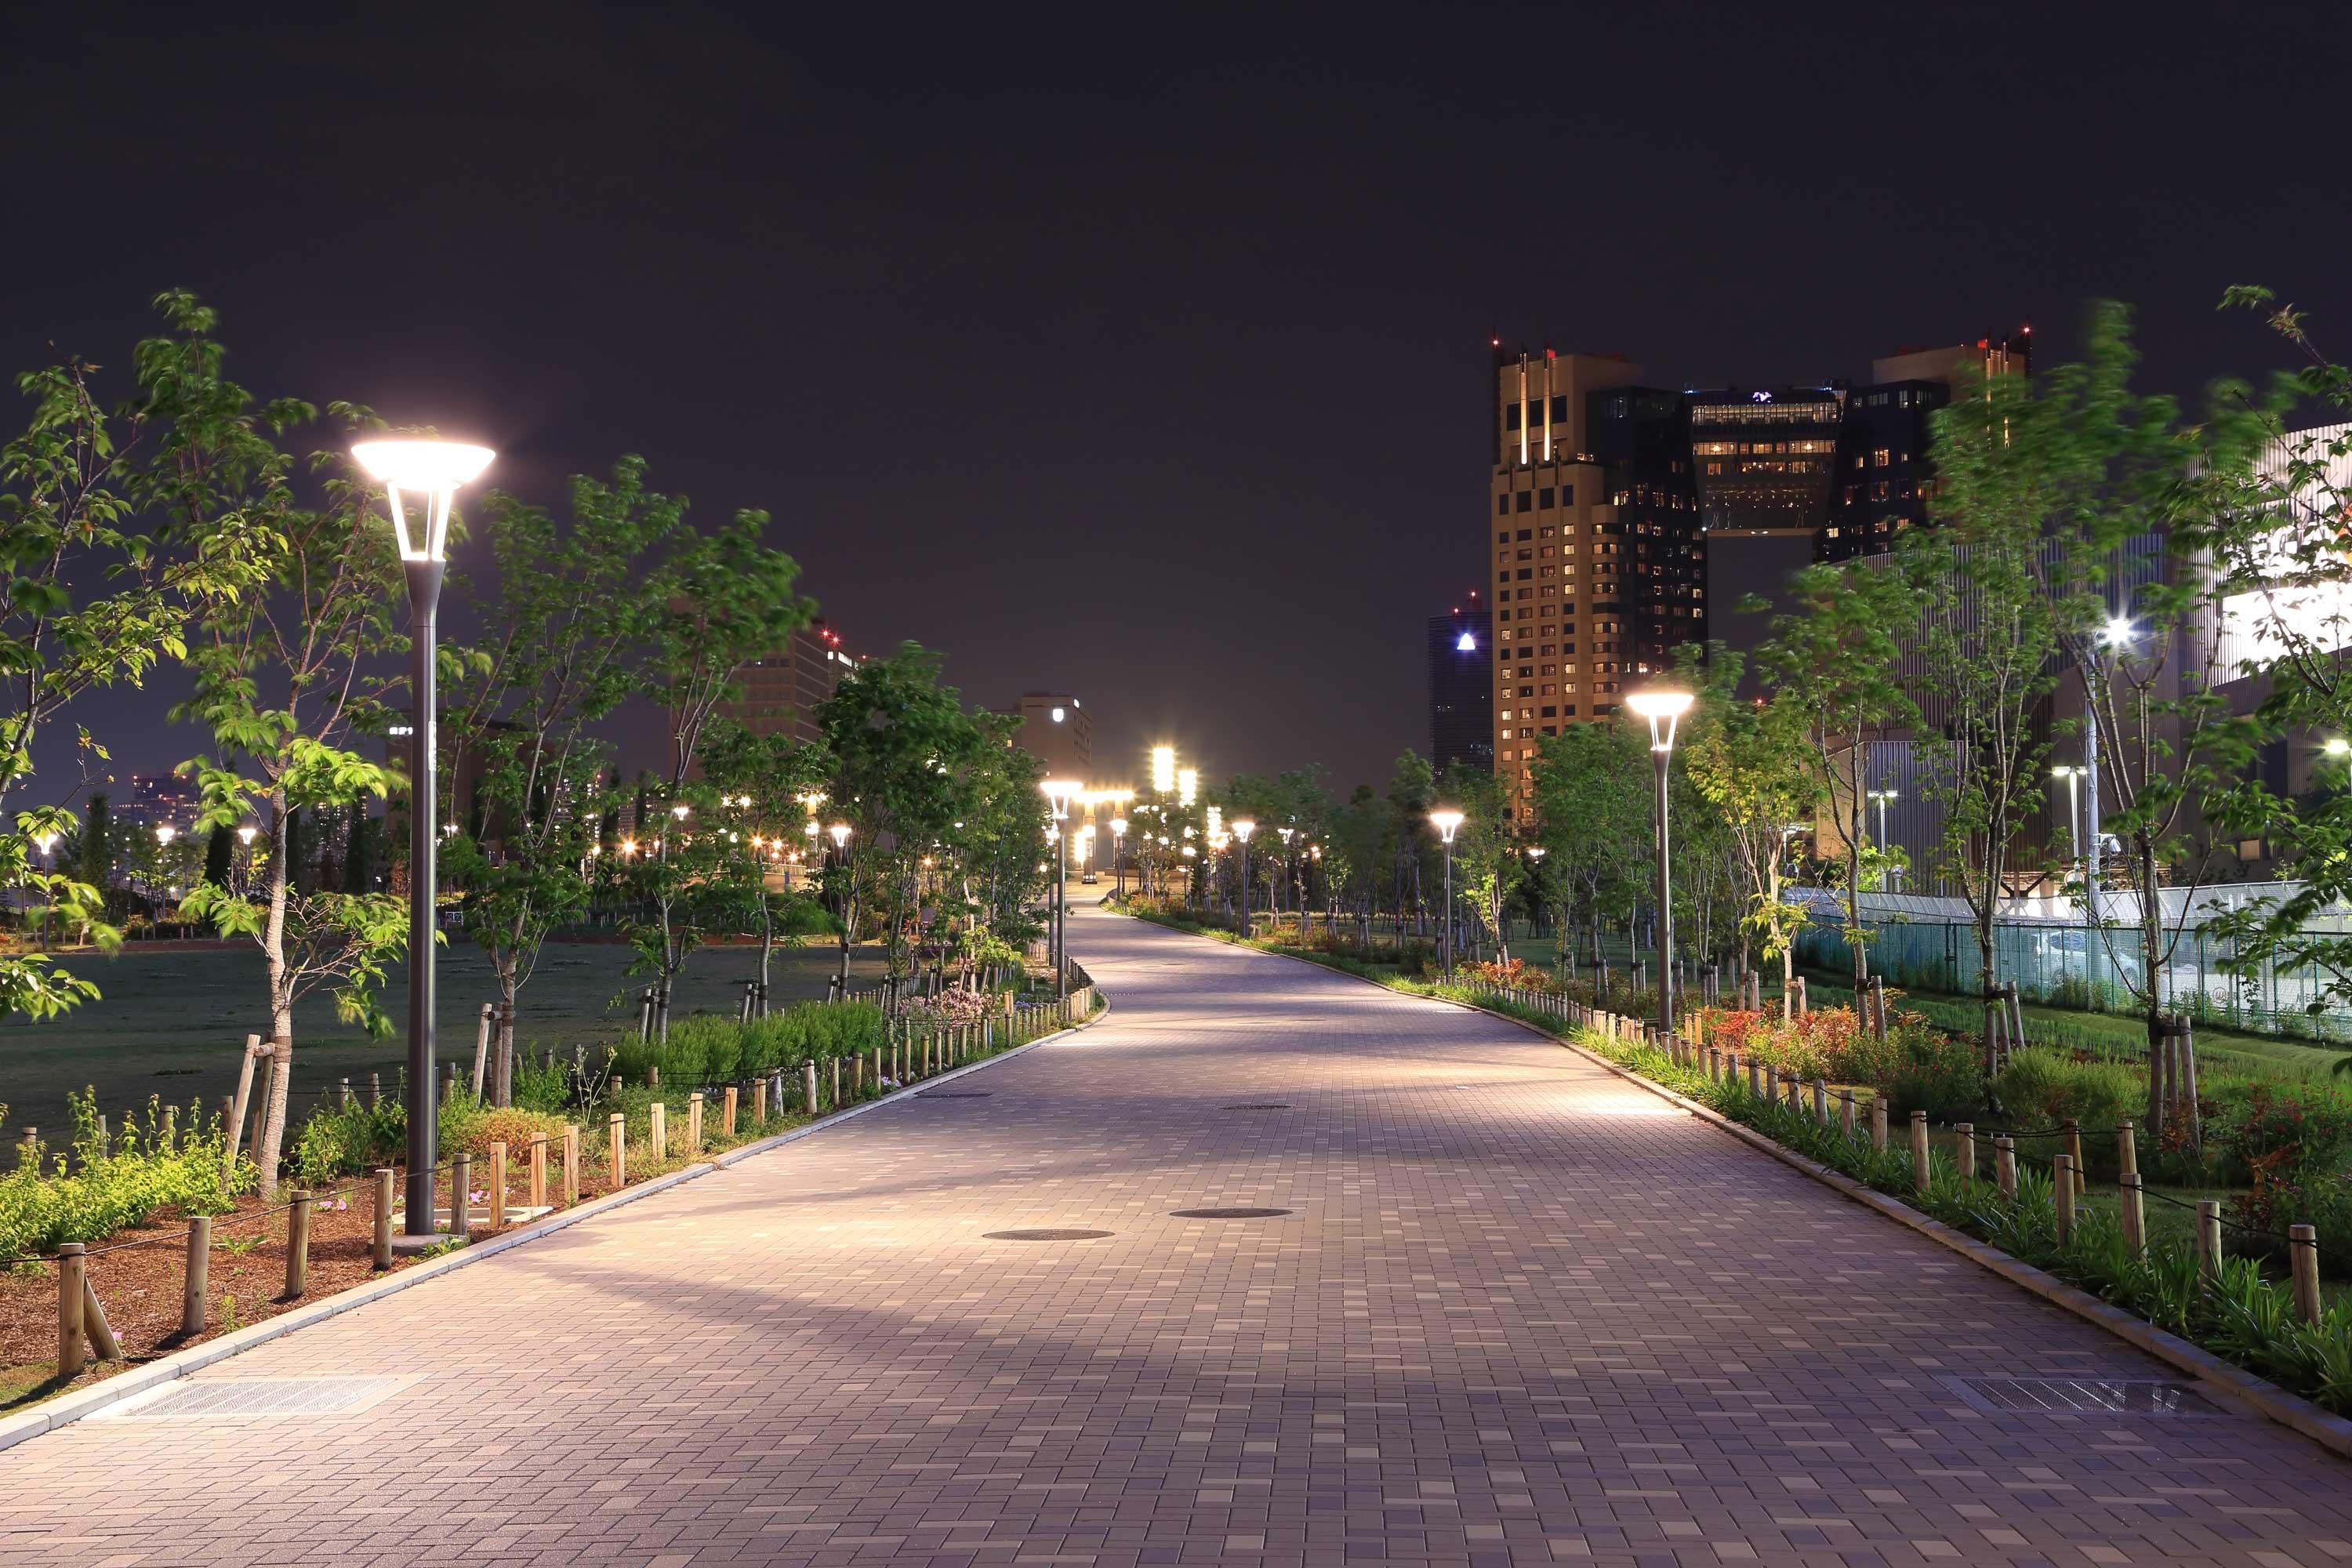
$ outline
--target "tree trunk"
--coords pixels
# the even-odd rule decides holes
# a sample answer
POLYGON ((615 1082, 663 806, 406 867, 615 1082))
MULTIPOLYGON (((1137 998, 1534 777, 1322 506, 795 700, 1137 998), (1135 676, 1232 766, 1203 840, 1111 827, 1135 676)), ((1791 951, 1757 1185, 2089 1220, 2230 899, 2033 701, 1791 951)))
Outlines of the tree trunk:
POLYGON ((519 990, 519 954, 509 950, 493 952, 492 957, 499 994, 491 1076, 491 1102, 500 1108, 511 1106, 515 1025, 519 990))
POLYGON ((272 849, 268 874, 268 910, 262 937, 271 1026, 273 1069, 262 1139, 253 1152, 259 1173, 259 1194, 265 1202, 274 1198, 282 1147, 293 1028, 291 978, 285 954, 285 928, 287 916, 289 826, 284 792, 273 791, 272 849))

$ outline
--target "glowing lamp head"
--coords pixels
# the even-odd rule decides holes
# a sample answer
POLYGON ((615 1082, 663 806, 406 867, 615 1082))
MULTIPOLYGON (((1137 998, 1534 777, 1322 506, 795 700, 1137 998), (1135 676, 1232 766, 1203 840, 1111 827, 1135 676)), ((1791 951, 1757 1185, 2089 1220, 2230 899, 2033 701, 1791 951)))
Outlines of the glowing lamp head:
POLYGON ((2119 615, 2109 618, 2096 635, 2101 645, 2112 647, 2120 646, 2129 641, 2136 633, 2131 617, 2119 615))
POLYGON ((1693 706, 1694 695, 1688 691, 1662 688, 1651 688, 1627 695, 1626 705, 1647 721, 1650 728, 1653 752, 1671 752, 1678 720, 1693 706))
POLYGON ((250 847, 257 836, 258 830, 255 825, 247 824, 238 827, 236 831, 237 837, 244 845, 250 847))
POLYGON ((690 813, 690 806, 685 803, 678 803, 672 805, 671 814, 675 818, 682 822, 690 813))
POLYGON ((851 826, 845 822, 836 822, 829 826, 826 830, 837 848, 845 847, 853 832, 851 826))
POLYGON ((1066 818, 1071 802, 1082 794, 1082 786, 1075 781, 1055 778, 1041 781, 1039 787, 1050 803, 1054 817, 1057 820, 1066 818))
POLYGON ((2340 758, 2352 754, 2352 741, 2341 736, 2329 738, 2324 744, 2323 750, 2328 756, 2340 758))
POLYGON ((1110 826, 1115 837, 1123 837, 1129 830, 1129 820, 1122 816, 1112 818, 1110 826))
POLYGON ((178 829, 170 824, 158 826, 154 830, 155 836, 160 844, 168 846, 177 835, 178 829))
POLYGON ((814 839, 822 830, 818 823, 813 817, 804 823, 803 831, 805 836, 814 839))
POLYGON ((1230 826, 1233 835, 1245 846, 1255 828, 1256 825, 1254 820, 1244 818, 1233 821, 1230 826))
POLYGON ((1539 845, 1528 847, 1527 853, 1530 859, 1539 862, 1548 853, 1547 847, 1539 845))
POLYGON ((1429 820, 1437 827, 1444 843, 1454 843, 1456 833, 1465 819, 1465 814, 1457 809, 1441 808, 1429 813, 1429 820))
POLYGON ((1198 791, 1198 772, 1194 769, 1181 769, 1177 774, 1177 787, 1181 805, 1188 806, 1194 804, 1198 791))
POLYGON ((394 439, 362 442, 352 447, 352 458, 370 477, 384 486, 402 560, 437 563, 445 559, 448 515, 456 489, 478 478, 496 455, 488 447, 433 440, 394 439), (404 490, 425 499, 423 537, 413 535, 401 497, 404 490))
POLYGON ((42 854, 47 855, 58 840, 58 834, 45 831, 35 836, 35 841, 42 854))
POLYGON ((1150 762, 1152 786, 1155 790, 1163 793, 1173 790, 1176 780, 1176 753, 1173 746, 1154 746, 1150 752, 1150 762))

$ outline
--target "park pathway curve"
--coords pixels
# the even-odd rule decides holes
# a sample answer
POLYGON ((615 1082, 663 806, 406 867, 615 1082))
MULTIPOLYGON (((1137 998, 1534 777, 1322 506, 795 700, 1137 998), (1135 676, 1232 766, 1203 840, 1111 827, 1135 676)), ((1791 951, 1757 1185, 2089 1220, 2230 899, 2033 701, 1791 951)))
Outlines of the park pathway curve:
POLYGON ((1080 910, 1071 943, 1116 1003, 1101 1025, 911 1099, 270 1343, 194 1379, 376 1378, 355 1409, 308 1416, 92 1418, 0 1454, 0 1564, 499 1564, 1407 1563, 2046 1564, 2352 1563, 2352 1466, 2250 1415, 2005 1415, 1990 1378, 2168 1380, 2129 1348, 1537 1037, 1477 1013, 1391 994, 1307 966, 1080 910), (1017 1229, 1107 1230, 1093 1240, 992 1240, 1017 1229), (1173 1210, 1285 1209, 1255 1218, 1180 1218, 1173 1210))

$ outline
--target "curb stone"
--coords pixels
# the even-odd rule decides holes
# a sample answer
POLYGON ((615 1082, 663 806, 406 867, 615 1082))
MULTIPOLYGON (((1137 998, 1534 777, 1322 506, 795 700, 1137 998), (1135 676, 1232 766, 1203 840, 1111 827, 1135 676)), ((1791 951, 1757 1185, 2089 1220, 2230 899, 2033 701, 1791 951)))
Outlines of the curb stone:
POLYGON ((791 1143, 969 1073, 976 1072, 1091 1027, 1108 1015, 1112 1006, 1106 995, 1101 1009, 1068 1027, 797 1127, 602 1196, 485 1241, 466 1247, 176 1352, 0 1420, 0 1451, 56 1430, 308 1326, 356 1309, 687 1182, 717 1173, 752 1156, 791 1143))
MULTIPOLYGON (((1219 942, 1218 945, 1288 960, 1400 996, 1478 1013, 1528 1031, 1646 1090, 1854 1201, 1935 1241, 2019 1287, 2109 1331, 2159 1361, 2218 1386, 2228 1398, 2347 1458, 2352 1458, 2352 1419, 2334 1415, 2295 1394, 2125 1310, 1818 1163, 1705 1106, 1529 1021, 1473 1004, 1396 990, 1379 982, 1292 954, 1219 942)), ((1129 917, 1174 935, 1197 934, 1129 917)))

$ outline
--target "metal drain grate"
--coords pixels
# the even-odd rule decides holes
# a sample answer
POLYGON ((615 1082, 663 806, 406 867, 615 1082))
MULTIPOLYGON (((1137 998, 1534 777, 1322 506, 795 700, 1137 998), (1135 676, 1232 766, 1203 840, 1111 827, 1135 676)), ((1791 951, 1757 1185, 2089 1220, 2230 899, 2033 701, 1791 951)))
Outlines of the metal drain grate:
POLYGON ((1293 1109, 1288 1103, 1248 1103, 1222 1106, 1218 1109, 1224 1110, 1275 1110, 1293 1109))
POLYGON ((1953 1380, 1961 1393, 1980 1405, 2000 1414, 2073 1414, 2162 1415, 2216 1415, 2223 1412, 2186 1384, 2154 1381, 2059 1378, 1975 1378, 1953 1380))
POLYGON ((928 1100, 973 1100, 992 1097, 993 1091, 959 1090, 929 1090, 919 1092, 916 1097, 928 1100))
POLYGON ((184 1381, 157 1397, 122 1411, 121 1419, 159 1419, 348 1415, 371 1406, 413 1380, 396 1377, 324 1377, 299 1379, 228 1379, 184 1381))
POLYGON ((1212 1207, 1171 1211, 1171 1217, 1200 1219, 1243 1219, 1276 1217, 1289 1215, 1295 1212, 1286 1208, 1237 1206, 1234 1207, 1212 1207))
POLYGON ((984 1239, 1038 1242, 1078 1240, 1108 1237, 1115 1234, 1108 1230, 1076 1228, 1033 1228, 985 1233, 984 1239))

